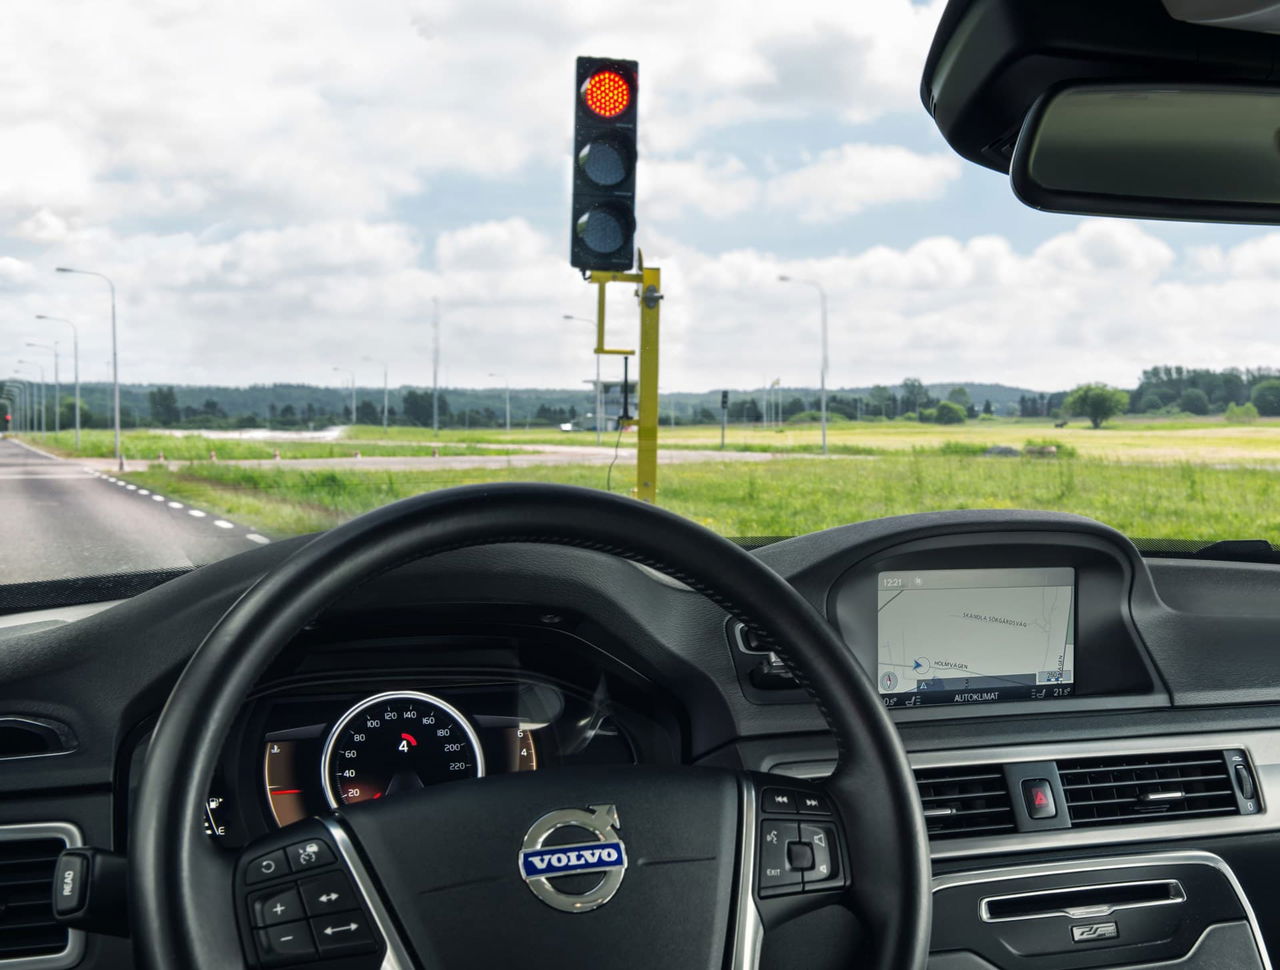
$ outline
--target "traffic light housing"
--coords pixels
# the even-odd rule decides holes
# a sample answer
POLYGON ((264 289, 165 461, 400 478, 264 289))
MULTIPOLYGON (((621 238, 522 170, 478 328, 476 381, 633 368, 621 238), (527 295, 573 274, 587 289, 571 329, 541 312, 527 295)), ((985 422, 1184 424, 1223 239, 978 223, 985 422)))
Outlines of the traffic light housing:
POLYGON ((637 62, 597 57, 578 57, 576 71, 571 241, 570 262, 581 270, 629 271, 634 264, 635 236, 635 192, 637 149, 637 62))

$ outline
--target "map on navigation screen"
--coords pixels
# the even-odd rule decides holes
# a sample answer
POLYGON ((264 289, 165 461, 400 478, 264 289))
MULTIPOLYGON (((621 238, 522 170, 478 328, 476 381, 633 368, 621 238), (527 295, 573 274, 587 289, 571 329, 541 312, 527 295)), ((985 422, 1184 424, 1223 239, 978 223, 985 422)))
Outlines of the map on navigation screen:
POLYGON ((1072 568, 1012 568, 883 572, 878 575, 878 687, 886 706, 901 707, 1008 700, 1037 700, 1070 696, 1073 688, 1075 572, 1072 568))

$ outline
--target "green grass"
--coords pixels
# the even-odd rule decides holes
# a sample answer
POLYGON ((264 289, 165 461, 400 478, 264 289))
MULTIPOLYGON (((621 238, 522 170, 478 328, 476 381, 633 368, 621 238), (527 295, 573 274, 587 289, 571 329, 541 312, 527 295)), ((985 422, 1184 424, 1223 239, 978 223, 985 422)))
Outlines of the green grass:
MULTIPOLYGON (((1139 416, 1116 419, 1096 431, 1077 418, 1064 428, 1055 428, 1051 419, 1001 419, 946 426, 907 421, 842 422, 827 429, 830 453, 866 455, 909 452, 971 454, 995 445, 1021 448, 1030 440, 1053 440, 1064 457, 1069 451, 1088 458, 1149 463, 1213 462, 1217 463, 1280 462, 1280 419, 1261 420, 1251 425, 1228 424, 1221 416, 1156 418, 1139 416)), ((563 433, 546 429, 501 429, 443 430, 436 436, 428 429, 390 428, 386 440, 537 445, 595 445, 594 433, 563 433)), ((789 425, 779 428, 737 424, 727 427, 727 450, 806 454, 820 452, 820 429, 814 425, 789 425)), ((719 449, 720 426, 662 426, 659 436, 662 449, 719 449)), ((379 427, 362 426, 347 430, 350 440, 380 440, 384 431, 379 427)), ((604 435, 604 443, 612 447, 617 440, 624 448, 634 447, 636 435, 604 435)))
MULTIPOLYGON (((206 437, 199 435, 176 436, 145 431, 127 431, 122 436, 122 450, 127 459, 158 460, 160 455, 170 461, 207 461, 213 451, 219 460, 272 459, 278 449, 282 459, 327 458, 352 457, 358 450, 363 457, 453 455, 500 455, 516 453, 517 449, 479 448, 467 442, 436 446, 425 443, 388 444, 354 440, 327 442, 284 440, 248 440, 206 437)), ((74 432, 65 432, 17 436, 34 446, 64 457, 106 458, 115 456, 113 432, 101 430, 83 430, 81 437, 81 447, 77 450, 74 443, 74 432)))
MULTIPOLYGON (((1280 475, 1261 469, 1212 467, 1187 463, 1159 466, 1105 462, 1083 458, 1073 461, 910 453, 870 459, 780 460, 761 464, 708 462, 663 467, 660 480, 659 503, 728 536, 790 535, 880 516, 933 510, 971 508, 1026 508, 1075 512, 1097 518, 1134 537, 1204 539, 1263 537, 1280 544, 1280 475)), ((311 472, 283 467, 251 468, 221 465, 194 465, 176 472, 159 467, 125 476, 139 484, 278 536, 322 528, 397 499, 447 486, 494 481, 527 480, 604 487, 604 467, 541 466, 518 469, 381 473, 360 471, 311 472)), ((615 491, 630 486, 630 467, 615 468, 615 491)))

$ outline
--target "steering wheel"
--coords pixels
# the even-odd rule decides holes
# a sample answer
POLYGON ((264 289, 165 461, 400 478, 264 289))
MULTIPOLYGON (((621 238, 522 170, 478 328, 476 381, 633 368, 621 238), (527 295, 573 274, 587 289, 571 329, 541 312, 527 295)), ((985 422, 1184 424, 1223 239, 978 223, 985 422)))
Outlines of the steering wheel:
MULTIPOLYGON (((187 663, 154 729, 130 828, 131 927, 139 961, 150 970, 221 970, 244 966, 411 968, 755 968, 768 935, 818 907, 839 906, 856 918, 827 921, 863 966, 889 970, 923 968, 927 955, 931 911, 928 845, 914 781, 899 738, 867 676, 827 622, 782 578, 737 546, 686 519, 624 497, 563 485, 477 485, 430 493, 379 509, 322 534, 263 577, 230 608, 187 663), (277 653, 313 618, 351 589, 390 569, 445 551, 502 543, 553 543, 625 557, 669 574, 723 607, 788 662, 829 723, 840 753, 834 773, 820 784, 721 768, 634 766, 559 769, 458 781, 300 821, 233 852, 217 845, 202 831, 203 800, 224 740, 250 691, 277 653)), ((805 965, 783 946, 769 952, 771 966, 805 965)))

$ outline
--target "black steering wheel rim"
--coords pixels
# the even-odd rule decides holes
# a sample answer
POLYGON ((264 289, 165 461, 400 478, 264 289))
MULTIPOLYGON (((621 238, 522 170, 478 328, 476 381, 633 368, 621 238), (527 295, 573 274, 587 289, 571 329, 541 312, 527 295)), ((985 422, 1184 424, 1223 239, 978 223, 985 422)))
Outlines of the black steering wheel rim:
POLYGON ((180 966, 201 970, 237 965, 242 958, 233 931, 235 915, 229 884, 232 862, 207 839, 199 822, 207 787, 222 746, 246 696, 278 652, 303 627, 341 595, 383 573, 422 558, 462 548, 503 543, 538 543, 576 547, 628 558, 672 575, 743 621, 783 657, 816 700, 836 739, 840 760, 827 785, 851 829, 852 896, 875 941, 872 966, 888 970, 924 967, 931 913, 928 844, 912 774, 895 729, 865 673, 828 624, 787 582, 737 546, 680 516, 615 495, 567 486, 511 484, 474 486, 431 493, 389 505, 320 535, 262 578, 230 608, 194 654, 171 693, 153 733, 130 825, 131 919, 136 951, 143 966, 156 969, 180 966))

